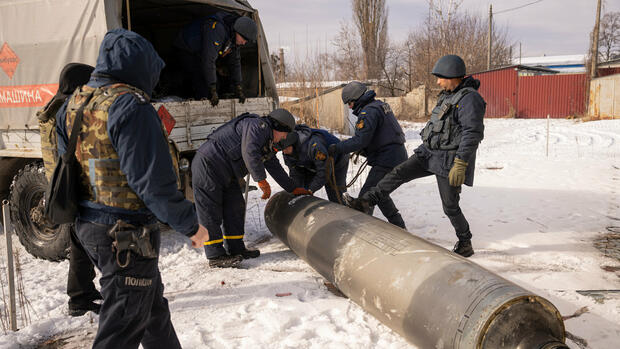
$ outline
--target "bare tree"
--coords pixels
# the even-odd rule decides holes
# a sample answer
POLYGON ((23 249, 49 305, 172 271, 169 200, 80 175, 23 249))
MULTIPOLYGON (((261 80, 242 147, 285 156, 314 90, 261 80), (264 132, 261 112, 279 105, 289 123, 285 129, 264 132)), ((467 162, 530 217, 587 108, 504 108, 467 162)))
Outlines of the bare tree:
MULTIPOLYGON (((429 14, 423 25, 409 34, 406 46, 409 47, 408 54, 410 79, 413 85, 425 84, 428 88, 435 85, 435 79, 430 73, 435 62, 442 56, 448 54, 456 54, 462 57, 467 65, 468 73, 486 70, 487 34, 488 30, 486 17, 458 11, 462 0, 429 0, 429 14)), ((492 68, 510 64, 510 46, 508 42, 506 29, 498 29, 493 32, 492 64, 492 68)))
POLYGON ((380 67, 384 65, 385 58, 387 51, 387 24, 388 12, 385 0, 351 0, 354 22, 358 30, 361 44, 365 79, 377 79, 381 75, 380 67))
POLYGON ((336 51, 332 57, 336 71, 335 74, 336 79, 341 80, 363 80, 364 77, 360 68, 362 65, 362 53, 360 49, 360 40, 358 35, 355 31, 354 26, 350 23, 342 20, 339 32, 333 41, 333 45, 336 47, 336 51))
POLYGON ((599 57, 602 62, 609 61, 620 57, 620 12, 608 12, 602 17, 600 26, 599 39, 599 57))

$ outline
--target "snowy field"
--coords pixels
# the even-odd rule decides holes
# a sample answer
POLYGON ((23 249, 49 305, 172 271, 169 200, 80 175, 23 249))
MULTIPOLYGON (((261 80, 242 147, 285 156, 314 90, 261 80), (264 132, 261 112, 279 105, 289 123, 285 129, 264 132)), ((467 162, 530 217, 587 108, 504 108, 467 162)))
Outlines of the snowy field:
MULTIPOLYGON (((464 187, 461 206, 471 225, 475 254, 470 260, 548 299, 567 317, 586 306, 584 314, 565 320, 571 348, 620 348, 620 251, 610 258, 595 247, 595 242, 612 232, 620 233, 620 120, 581 123, 570 120, 552 120, 550 124, 548 157, 546 153, 546 120, 485 120, 485 138, 479 149, 474 188, 464 187)), ((259 199, 259 192, 253 191, 250 195, 246 226, 246 242, 262 251, 260 258, 243 262, 241 269, 209 269, 202 250, 191 249, 188 239, 173 233, 163 234, 160 267, 175 327, 183 348, 414 348, 351 301, 329 292, 320 276, 269 233, 264 223, 263 210, 266 202, 259 199)), ((24 292, 31 305, 31 323, 15 333, 0 333, 0 348, 32 348, 57 335, 74 336, 67 348, 90 347, 88 334, 95 331, 99 317, 90 314, 77 318, 66 316, 68 297, 65 293, 68 262, 52 263, 32 258, 14 238, 21 261, 24 292)), ((446 248, 452 248, 456 238, 449 221, 443 214, 434 177, 428 177, 404 185, 391 196, 401 211, 410 232, 446 248)), ((420 142, 419 131, 423 124, 405 124, 409 155, 420 142)), ((2 274, 6 271, 4 235, 0 246, 2 274)), ((348 191, 355 197, 361 186, 357 184, 348 191)))

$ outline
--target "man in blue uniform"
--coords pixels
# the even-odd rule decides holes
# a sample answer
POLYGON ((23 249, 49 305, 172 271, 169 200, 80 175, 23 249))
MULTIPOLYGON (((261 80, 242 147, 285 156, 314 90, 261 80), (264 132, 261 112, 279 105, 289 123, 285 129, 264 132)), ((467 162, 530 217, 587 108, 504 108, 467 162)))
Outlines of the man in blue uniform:
MULTIPOLYGON (((365 85, 357 81, 353 81, 344 87, 342 93, 342 99, 358 118, 356 123, 354 136, 342 142, 330 145, 328 150, 330 156, 359 152, 366 157, 371 169, 365 182, 360 192, 360 196, 376 185, 382 178, 396 166, 407 159, 407 153, 404 146, 405 140, 404 132, 393 114, 389 105, 375 99, 376 93, 372 90, 367 90, 365 85)), ((391 198, 387 195, 375 203, 390 223, 405 229, 405 224, 399 212, 391 198)))
POLYGON ((377 202, 404 183, 417 178, 435 175, 437 182, 444 212, 448 216, 459 240, 452 251, 467 258, 474 254, 471 239, 470 227, 460 208, 459 203, 462 184, 473 186, 476 152, 484 134, 483 118, 487 104, 477 91, 480 85, 479 81, 470 77, 465 77, 466 69, 464 61, 457 55, 447 55, 438 60, 432 72, 437 78, 437 84, 443 89, 429 121, 421 133, 423 143, 416 149, 411 157, 388 174, 373 188, 360 196, 360 200, 353 205, 358 207, 377 202))
POLYGON ((190 237, 194 246, 201 246, 208 237, 208 231, 198 224, 192 203, 186 200, 177 188, 177 181, 166 138, 160 119, 148 99, 157 82, 164 63, 148 41, 136 33, 121 28, 106 33, 101 45, 95 69, 88 84, 77 89, 57 113, 58 150, 60 155, 65 154, 75 122, 79 130, 75 155, 82 169, 77 182, 81 199, 75 227, 77 236, 90 258, 102 274, 100 281, 103 298, 100 314, 98 331, 92 348, 137 348, 141 343, 143 348, 181 348, 171 321, 167 300, 163 296, 163 285, 158 267, 160 236, 157 220, 167 223, 178 232, 190 237))
POLYGON ((335 159, 329 158, 327 154, 329 145, 339 143, 339 139, 325 130, 309 128, 305 125, 296 125, 295 130, 287 136, 285 147, 283 151, 285 164, 289 167, 289 175, 293 180, 296 187, 303 188, 313 194, 324 186, 329 200, 336 203, 343 203, 342 195, 346 190, 346 176, 349 160, 347 154, 338 154, 335 159), (335 183, 332 182, 335 177, 335 183))
POLYGON ((275 151, 282 148, 279 144, 295 126, 294 117, 284 109, 276 109, 266 117, 261 117, 255 114, 244 113, 216 129, 199 148, 192 162, 192 181, 194 196, 199 222, 209 230, 209 241, 205 242, 205 253, 211 267, 234 267, 243 259, 259 257, 259 250, 247 249, 244 243, 244 222, 245 204, 239 184, 239 180, 249 173, 258 184, 263 193, 262 199, 268 199, 271 194, 271 188, 266 175, 266 169, 283 189, 292 193, 295 187, 275 156, 275 151), (221 224, 225 230, 222 234, 221 224))
POLYGON ((173 45, 179 50, 178 55, 187 80, 192 82, 192 97, 198 99, 208 97, 213 107, 219 103, 218 91, 228 90, 232 89, 242 103, 246 100, 242 85, 242 79, 240 59, 240 47, 251 41, 256 41, 257 28, 256 24, 251 18, 227 12, 218 12, 213 15, 193 22, 181 29, 173 45), (218 66, 228 71, 226 75, 218 74, 218 66), (227 83, 222 83, 221 79, 225 79, 227 83))

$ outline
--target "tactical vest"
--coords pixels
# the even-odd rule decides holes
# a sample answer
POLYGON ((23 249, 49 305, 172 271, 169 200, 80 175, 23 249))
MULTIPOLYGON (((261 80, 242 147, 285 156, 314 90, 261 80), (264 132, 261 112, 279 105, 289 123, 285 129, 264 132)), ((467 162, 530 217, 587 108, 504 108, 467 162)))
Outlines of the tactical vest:
MULTIPOLYGON (((142 103, 148 103, 149 98, 143 91, 128 85, 119 83, 98 88, 85 86, 75 91, 67 106, 66 129, 70 133, 77 111, 84 102, 89 94, 93 92, 93 97, 83 112, 83 122, 76 150, 76 157, 81 166, 80 190, 81 200, 86 200, 108 206, 129 210, 137 210, 145 207, 144 203, 130 187, 127 181, 126 174, 121 171, 119 158, 108 136, 107 127, 110 106, 122 95, 129 93, 133 94, 142 103)), ((173 159, 178 185, 178 154, 172 155, 173 159)), ((168 141, 167 133, 162 124, 162 133, 172 153, 172 147, 168 141)))
POLYGON ((454 115, 458 106, 458 102, 467 94, 475 90, 470 87, 464 87, 453 94, 448 96, 442 95, 435 108, 433 109, 430 120, 420 134, 424 145, 431 150, 456 150, 460 146, 462 129, 454 119, 454 115))
POLYGON ((377 110, 382 116, 379 121, 378 129, 375 131, 374 136, 368 147, 362 151, 367 155, 369 155, 380 150, 384 146, 392 144, 404 144, 406 140, 404 133, 393 113, 389 104, 383 102, 378 100, 374 100, 366 105, 363 109, 371 108, 377 110))
POLYGON ((56 114, 62 105, 64 100, 54 98, 41 110, 36 113, 39 120, 39 129, 41 141, 41 151, 45 170, 45 174, 49 182, 56 166, 58 156, 57 145, 56 118, 56 114))

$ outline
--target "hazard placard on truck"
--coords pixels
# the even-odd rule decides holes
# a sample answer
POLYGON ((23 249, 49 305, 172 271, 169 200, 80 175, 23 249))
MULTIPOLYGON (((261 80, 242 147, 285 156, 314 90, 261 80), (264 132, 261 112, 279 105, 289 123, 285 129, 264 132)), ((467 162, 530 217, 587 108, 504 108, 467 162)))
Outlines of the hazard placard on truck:
POLYGON ((45 172, 54 170, 45 168, 42 160, 41 141, 37 112, 57 93, 59 73, 66 64, 76 62, 95 66, 101 41, 108 30, 121 27, 135 31, 149 40, 167 64, 153 95, 151 101, 179 152, 181 189, 191 196, 189 165, 195 152, 213 130, 239 114, 248 112, 265 115, 277 107, 278 99, 267 44, 257 11, 246 0, 194 0, 190 1, 158 0, 10 0, 0 0, 0 112, 0 198, 9 198, 11 205, 11 220, 21 242, 32 255, 49 260, 60 260, 66 258, 69 245, 69 226, 57 226, 48 222, 42 214, 43 197, 47 184, 45 172), (219 11, 227 11, 254 18, 258 26, 257 42, 244 46, 241 50, 241 65, 244 91, 247 98, 242 104, 233 96, 221 95, 219 103, 214 108, 208 100, 184 99, 177 94, 173 84, 165 84, 175 78, 174 63, 175 52, 172 44, 176 34, 183 26, 197 19, 211 15, 219 11))

